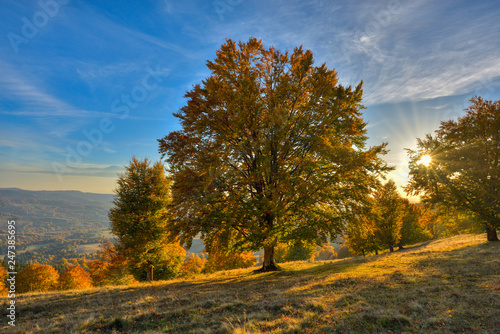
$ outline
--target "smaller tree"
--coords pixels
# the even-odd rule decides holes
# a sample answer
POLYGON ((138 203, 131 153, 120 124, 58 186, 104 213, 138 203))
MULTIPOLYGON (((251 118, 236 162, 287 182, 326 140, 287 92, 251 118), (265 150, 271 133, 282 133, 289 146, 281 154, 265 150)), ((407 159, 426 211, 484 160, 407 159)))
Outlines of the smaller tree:
POLYGON ((284 257, 284 262, 295 261, 304 261, 314 259, 314 254, 317 248, 317 245, 313 243, 300 240, 294 240, 288 248, 286 253, 284 257))
POLYGON ((160 270, 160 276, 172 277, 173 273, 177 273, 183 260, 179 260, 178 246, 169 244, 167 229, 168 219, 167 207, 170 201, 170 179, 166 176, 163 164, 158 162, 151 166, 149 160, 140 161, 133 157, 124 174, 119 176, 115 198, 113 202, 114 206, 110 211, 109 216, 113 233, 117 236, 117 244, 118 252, 124 256, 137 278, 144 279, 149 282, 153 280, 153 272, 155 268, 160 270), (171 265, 175 266, 169 269, 165 266, 171 265))
POLYGON ((19 272, 16 278, 16 289, 19 293, 32 292, 43 292, 57 289, 59 278, 59 274, 53 267, 49 265, 31 264, 26 268, 19 272))
MULTIPOLYGON (((185 261, 186 253, 185 249, 177 242, 171 243, 167 242, 152 255, 154 256, 150 256, 151 262, 154 263, 155 275, 155 280, 166 280, 175 278, 180 274, 180 270, 183 263, 185 261)), ((140 281, 147 281, 146 271, 145 271, 140 267, 131 267, 130 272, 140 281)))
POLYGON ((350 253, 354 255, 361 255, 365 256, 369 253, 374 252, 378 253, 381 248, 380 243, 375 236, 375 227, 374 218, 370 213, 358 215, 357 219, 350 221, 347 227, 347 231, 345 237, 346 241, 346 245, 348 248, 350 253))
POLYGON ((352 256, 347 245, 342 245, 338 250, 337 254, 337 258, 340 259, 342 259, 347 258, 352 256))
POLYGON ((336 258, 336 252, 334 248, 334 247, 329 244, 324 244, 315 252, 314 256, 314 260, 316 261, 320 261, 331 260, 336 258))
POLYGON ((401 236, 400 232, 402 225, 403 209, 403 205, 401 201, 401 197, 398 192, 394 181, 390 180, 385 184, 383 185, 373 194, 375 205, 373 211, 375 219, 375 237, 383 244, 388 246, 390 252, 394 252, 394 248, 398 243, 401 236))
POLYGON ((59 285, 60 289, 65 290, 73 290, 88 289, 92 287, 92 284, 90 275, 84 268, 79 265, 69 265, 61 275, 59 279, 59 285))
MULTIPOLYGON (((296 239, 286 243, 278 243, 274 250, 274 255, 276 263, 282 263, 286 262, 297 261, 314 260, 314 255, 318 247, 315 243, 310 242, 298 239, 296 239)), ((261 257, 261 262, 264 255, 262 252, 261 257)))
POLYGON ((398 245, 399 249, 403 249, 403 246, 431 239, 431 234, 422 225, 424 218, 424 210, 420 207, 416 205, 411 203, 406 199, 402 199, 403 209, 402 226, 400 232, 400 239, 398 245))
POLYGON ((187 277, 194 276, 200 274, 205 268, 207 261, 206 259, 203 259, 195 255, 191 255, 182 265, 180 271, 181 272, 180 276, 187 277))

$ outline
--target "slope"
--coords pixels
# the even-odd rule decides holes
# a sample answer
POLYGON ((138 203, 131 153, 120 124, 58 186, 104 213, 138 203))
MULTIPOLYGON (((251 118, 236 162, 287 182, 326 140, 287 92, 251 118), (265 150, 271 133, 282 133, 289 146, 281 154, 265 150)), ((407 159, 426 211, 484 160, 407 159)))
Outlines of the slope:
MULTIPOLYGON (((149 285, 114 287, 69 292, 21 295, 17 297, 18 316, 19 320, 15 330, 28 333, 64 332, 69 333, 339 333, 473 333, 498 333, 500 326, 500 243, 485 243, 485 235, 466 235, 423 243, 402 251, 364 258, 360 257, 317 263, 298 262, 285 264, 283 272, 255 274, 248 270, 222 272, 189 280, 159 282, 149 285)), ((4 297, 2 308, 4 313, 8 302, 4 297)))

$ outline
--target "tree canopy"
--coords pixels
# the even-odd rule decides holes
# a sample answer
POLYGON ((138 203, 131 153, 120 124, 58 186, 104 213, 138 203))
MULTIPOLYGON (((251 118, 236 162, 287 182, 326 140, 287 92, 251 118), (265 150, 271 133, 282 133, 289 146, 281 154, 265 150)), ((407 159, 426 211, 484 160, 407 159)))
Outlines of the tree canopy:
POLYGON ((282 52, 272 47, 267 49, 254 37, 247 42, 234 42, 228 39, 217 52, 215 60, 206 62, 211 75, 186 93, 188 102, 175 116, 181 120, 182 130, 172 132, 159 141, 159 152, 165 157, 173 181, 170 231, 188 245, 198 235, 229 248, 239 248, 255 251, 264 248, 263 270, 275 270, 274 248, 278 243, 299 239, 315 242, 320 245, 340 233, 346 217, 361 204, 377 176, 389 169, 378 155, 386 153, 384 145, 366 148, 366 124, 362 118, 362 83, 355 87, 339 85, 336 71, 328 69, 326 65, 314 66, 313 53, 298 46, 293 52, 282 52))
POLYGON ((470 212, 482 221, 487 231, 487 238, 491 241, 498 240, 496 232, 500 225, 500 101, 486 101, 479 97, 473 97, 471 101, 471 106, 466 109, 466 115, 460 118, 443 122, 433 137, 430 133, 423 139, 417 139, 417 149, 413 150, 408 149, 410 174, 410 180, 406 189, 408 193, 424 195, 422 200, 433 203, 441 203, 470 212), (421 159, 425 156, 426 160, 421 159))

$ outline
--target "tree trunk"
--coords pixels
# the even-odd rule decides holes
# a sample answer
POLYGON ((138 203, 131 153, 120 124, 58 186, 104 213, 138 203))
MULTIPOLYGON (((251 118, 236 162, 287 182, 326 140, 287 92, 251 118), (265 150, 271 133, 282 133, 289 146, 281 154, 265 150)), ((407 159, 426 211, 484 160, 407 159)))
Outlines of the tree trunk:
POLYGON ((153 267, 152 265, 148 265, 147 271, 147 275, 146 279, 148 283, 151 283, 153 280, 153 267))
POLYGON ((486 227, 487 233, 487 240, 490 241, 499 241, 496 230, 494 227, 488 224, 486 227))
POLYGON ((389 247, 390 252, 392 253, 394 250, 393 245, 390 244, 389 247))
POLYGON ((279 266, 276 263, 274 259, 274 246, 270 246, 268 247, 264 247, 264 255, 263 264, 261 269, 257 270, 259 272, 263 272, 276 271, 280 270, 279 266))

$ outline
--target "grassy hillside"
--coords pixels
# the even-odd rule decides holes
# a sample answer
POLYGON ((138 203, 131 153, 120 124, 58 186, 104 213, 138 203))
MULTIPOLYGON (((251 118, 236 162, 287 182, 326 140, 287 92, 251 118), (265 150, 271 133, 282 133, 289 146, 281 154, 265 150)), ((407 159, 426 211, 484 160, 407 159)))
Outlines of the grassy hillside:
MULTIPOLYGON (((317 263, 300 262, 284 264, 284 271, 276 273, 254 274, 249 270, 238 270, 218 273, 189 280, 179 280, 124 287, 111 287, 81 291, 22 295, 17 298, 18 322, 14 332, 35 333, 318 333, 500 333, 500 243, 486 243, 485 235, 468 235, 433 241, 417 245, 402 251, 364 258, 360 257, 317 263)), ((2 313, 7 308, 6 299, 1 299, 2 313)), ((7 325, 4 314, 1 326, 7 325)))

